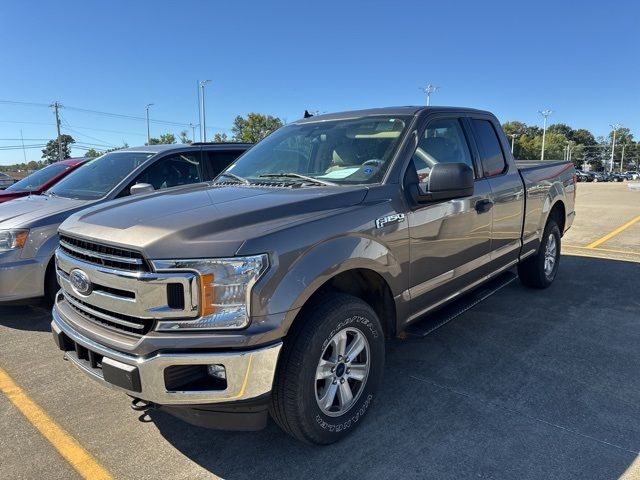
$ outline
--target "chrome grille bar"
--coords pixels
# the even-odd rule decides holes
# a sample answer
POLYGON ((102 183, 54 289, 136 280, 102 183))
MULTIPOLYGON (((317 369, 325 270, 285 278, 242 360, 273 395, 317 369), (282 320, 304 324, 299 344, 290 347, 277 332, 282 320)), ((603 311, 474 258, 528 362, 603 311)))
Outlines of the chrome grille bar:
POLYGON ((85 312, 92 316, 111 322, 119 324, 133 329, 140 330, 141 333, 144 329, 146 327, 142 324, 131 322, 108 315, 97 311, 93 309, 89 306, 76 301, 73 297, 63 290, 63 294, 66 301, 77 309, 81 311, 85 312))

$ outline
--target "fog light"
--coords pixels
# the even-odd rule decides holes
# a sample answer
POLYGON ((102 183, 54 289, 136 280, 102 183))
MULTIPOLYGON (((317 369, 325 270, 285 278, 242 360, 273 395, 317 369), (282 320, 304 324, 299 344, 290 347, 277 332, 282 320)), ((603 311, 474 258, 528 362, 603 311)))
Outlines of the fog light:
POLYGON ((207 368, 207 372, 211 377, 216 378, 222 380, 226 380, 226 371, 224 366, 219 364, 214 364, 212 365, 208 365, 207 368))

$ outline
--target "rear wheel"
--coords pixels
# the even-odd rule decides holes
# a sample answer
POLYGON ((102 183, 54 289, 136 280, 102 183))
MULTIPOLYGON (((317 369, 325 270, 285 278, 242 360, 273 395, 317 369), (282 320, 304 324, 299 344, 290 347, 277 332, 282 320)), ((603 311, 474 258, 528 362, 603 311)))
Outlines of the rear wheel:
POLYGON ((550 218, 547 222, 543 235, 542 241, 537 254, 525 260, 518 265, 518 272, 521 282, 528 287, 543 289, 548 287, 556 277, 559 266, 561 249, 561 237, 557 222, 554 218, 550 218))
POLYGON ((379 321, 375 313, 368 304, 353 296, 337 293, 324 296, 320 302, 316 302, 304 317, 299 319, 287 336, 280 358, 271 398, 271 415, 283 430, 303 442, 314 444, 329 444, 340 440, 353 430, 369 409, 381 378, 384 362, 384 335, 379 321))

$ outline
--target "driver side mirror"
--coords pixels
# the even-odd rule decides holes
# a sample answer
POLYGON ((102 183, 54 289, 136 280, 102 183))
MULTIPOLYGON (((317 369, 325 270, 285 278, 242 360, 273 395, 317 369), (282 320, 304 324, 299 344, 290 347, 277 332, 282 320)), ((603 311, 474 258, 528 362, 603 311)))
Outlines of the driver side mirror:
POLYGON ((138 183, 131 186, 130 191, 130 195, 134 195, 152 192, 156 189, 150 184, 146 183, 138 183))
POLYGON ((474 189, 474 174, 472 169, 465 163, 437 163, 431 169, 426 183, 413 184, 411 193, 413 198, 416 203, 421 203, 451 199, 472 196, 474 189))

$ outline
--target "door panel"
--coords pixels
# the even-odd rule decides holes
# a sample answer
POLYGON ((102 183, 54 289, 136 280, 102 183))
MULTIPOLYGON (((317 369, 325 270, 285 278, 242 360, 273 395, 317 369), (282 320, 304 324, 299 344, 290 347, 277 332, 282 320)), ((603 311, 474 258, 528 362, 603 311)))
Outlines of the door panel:
POLYGON ((447 291, 446 285, 457 286, 463 284, 469 284, 487 274, 486 264, 489 260, 493 211, 492 207, 482 212, 481 203, 490 199, 491 191, 488 181, 483 178, 475 181, 474 194, 470 197, 461 198, 424 206, 409 213, 407 217, 410 235, 410 283, 409 294, 414 312, 422 310, 442 299, 447 291))
POLYGON ((507 162, 507 156, 501 144, 497 131, 499 127, 490 120, 485 118, 473 118, 471 122, 474 130, 483 173, 488 180, 491 190, 491 198, 493 213, 493 224, 491 248, 493 262, 492 266, 494 270, 511 263, 517 259, 520 251, 524 209, 524 187, 520 175, 514 162, 507 162))
POLYGON ((517 259, 520 251, 521 244, 522 224, 524 212, 524 188, 518 172, 516 171, 501 176, 490 178, 489 182, 491 189, 491 199, 494 205, 492 240, 491 249, 493 256, 496 260, 496 269, 517 259))

